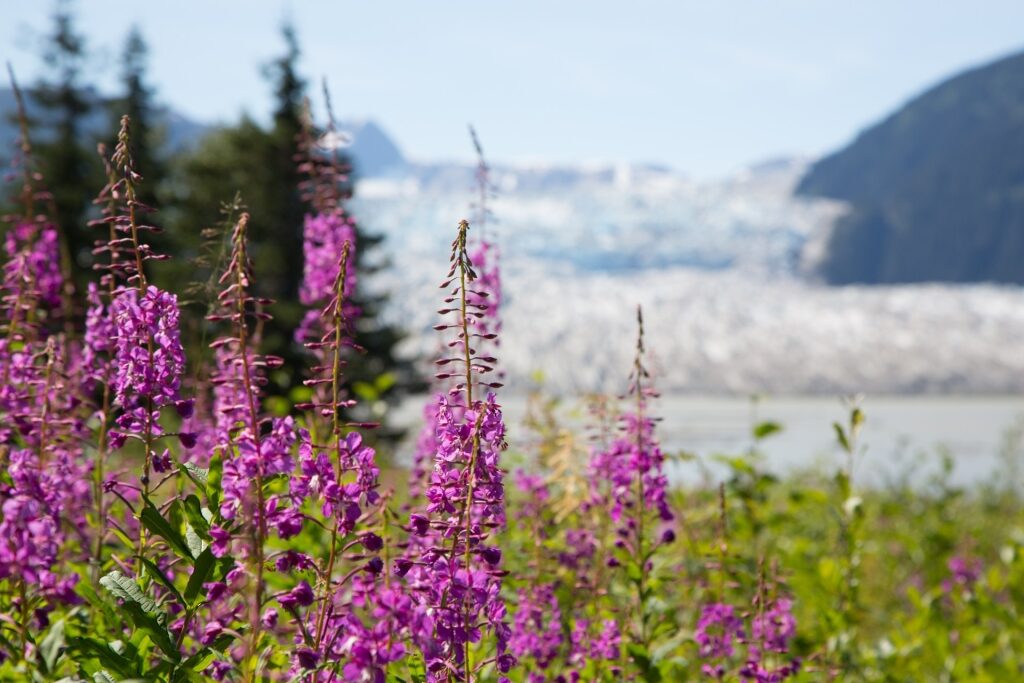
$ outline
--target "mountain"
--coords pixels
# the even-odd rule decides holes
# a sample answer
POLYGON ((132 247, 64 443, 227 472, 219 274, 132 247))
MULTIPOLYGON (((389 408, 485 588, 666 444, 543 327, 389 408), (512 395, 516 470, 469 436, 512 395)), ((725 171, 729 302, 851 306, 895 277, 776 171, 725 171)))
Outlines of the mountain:
MULTIPOLYGON (((169 150, 176 151, 192 145, 203 135, 210 130, 210 126, 193 120, 178 112, 167 108, 159 108, 157 115, 164 128, 165 141, 169 150)), ((108 100, 92 87, 84 91, 85 100, 90 104, 90 110, 82 122, 83 135, 92 141, 112 137, 116 131, 116 121, 110 111, 108 100)), ((9 156, 18 135, 18 124, 16 120, 16 102, 13 91, 6 87, 0 87, 0 158, 9 156)), ((25 93, 28 116, 36 129, 47 123, 50 113, 38 107, 29 93, 25 93)), ((37 131, 32 139, 41 137, 37 131)))
POLYGON ((339 127, 351 136, 353 143, 345 150, 352 158, 356 174, 363 177, 387 175, 401 172, 406 167, 406 162, 398 146, 381 127, 371 120, 342 122, 339 127))
MULTIPOLYGON (((352 143, 345 151, 353 158, 356 171, 360 176, 379 176, 401 172, 407 164, 400 149, 384 130, 372 120, 353 120, 339 123, 339 128, 352 137, 352 143)), ((164 127, 164 137, 167 148, 172 153, 191 147, 216 127, 196 120, 164 106, 157 111, 158 120, 164 127)), ((82 125, 83 135, 91 141, 113 136, 116 123, 109 111, 108 100, 91 87, 85 94, 91 108, 82 125)), ((16 103, 13 90, 0 86, 0 159, 9 157, 18 135, 18 125, 16 121, 16 103)), ((31 96, 26 96, 28 112, 36 127, 47 122, 40 117, 48 114, 35 105, 31 96)))
POLYGON ((1024 52, 956 75, 920 95, 887 118, 864 131, 845 148, 816 162, 797 185, 797 194, 845 200, 850 211, 833 225, 817 268, 828 283, 894 283, 931 281, 1024 283, 1024 52))

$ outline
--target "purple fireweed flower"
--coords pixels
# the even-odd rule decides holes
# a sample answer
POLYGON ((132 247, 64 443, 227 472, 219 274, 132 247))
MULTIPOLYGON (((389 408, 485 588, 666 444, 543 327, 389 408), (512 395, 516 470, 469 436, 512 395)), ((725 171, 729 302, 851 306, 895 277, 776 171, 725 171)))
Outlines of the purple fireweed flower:
POLYGON ((503 473, 499 457, 505 446, 505 427, 501 410, 492 392, 482 401, 473 397, 474 388, 501 386, 479 380, 480 376, 493 370, 494 358, 478 355, 471 346, 477 332, 481 305, 469 303, 470 283, 477 279, 467 252, 468 222, 462 221, 452 246, 451 263, 444 290, 456 283, 440 314, 457 316, 456 323, 439 325, 437 329, 457 328, 460 332, 450 347, 460 349, 463 354, 437 360, 442 369, 454 362, 460 370, 444 370, 435 377, 440 380, 455 379, 457 383, 437 401, 434 464, 426 494, 426 514, 409 517, 414 534, 405 563, 398 567, 416 604, 412 636, 426 663, 428 681, 434 683, 447 680, 451 671, 459 671, 462 678, 472 677, 465 654, 489 632, 496 642, 494 656, 502 672, 515 664, 515 656, 507 650, 512 632, 505 620, 506 608, 501 593, 500 551, 488 542, 491 533, 505 524, 503 473))
POLYGON ((509 651, 518 658, 531 657, 539 668, 546 669, 558 656, 562 643, 561 613, 557 598, 554 593, 555 584, 542 584, 526 589, 521 589, 518 594, 519 599, 512 626, 512 636, 509 643, 509 651))
POLYGON ((357 317, 360 310, 350 301, 357 284, 357 272, 355 266, 356 230, 354 221, 340 210, 305 216, 303 245, 304 263, 304 274, 299 293, 300 303, 314 308, 306 313, 295 334, 296 341, 303 342, 321 337, 323 333, 320 308, 334 296, 334 286, 339 273, 339 256, 345 243, 349 243, 351 258, 347 267, 343 293, 345 298, 345 316, 350 321, 357 317))
POLYGON ((323 515, 336 518, 339 524, 339 532, 347 534, 353 530, 365 506, 375 504, 380 498, 376 491, 379 469, 376 465, 376 452, 364 443, 361 435, 357 432, 352 432, 340 438, 334 449, 316 449, 309 440, 309 433, 305 430, 299 430, 299 469, 291 478, 290 493, 297 506, 304 498, 319 501, 323 515), (337 481, 338 470, 345 474, 348 481, 337 481))
MULTIPOLYGON (((226 442, 234 429, 250 420, 249 401, 245 386, 245 363, 234 344, 227 343, 217 347, 214 352, 215 371, 211 380, 213 391, 213 419, 217 435, 222 442, 226 442)), ((264 381, 255 355, 248 352, 249 383, 253 400, 258 402, 259 388, 264 381)))
POLYGON ((958 587, 964 590, 970 590, 982 575, 983 565, 980 559, 957 555, 950 558, 947 563, 947 569, 951 575, 942 582, 942 590, 947 593, 958 587))
MULTIPOLYGON (((667 480, 663 470, 664 456, 654 436, 654 421, 634 413, 627 413, 623 418, 623 434, 604 451, 597 452, 591 462, 590 468, 595 485, 611 484, 610 514, 613 520, 622 523, 624 511, 630 508, 635 496, 638 476, 642 481, 644 494, 643 506, 656 512, 661 520, 667 522, 674 518, 668 506, 666 494, 667 480)), ((596 500, 601 495, 596 490, 592 497, 596 500)))
POLYGON ((224 557, 227 553, 231 537, 229 532, 215 524, 210 526, 209 532, 212 542, 210 545, 211 552, 216 557, 224 557))
POLYGON ((398 588, 386 588, 373 578, 363 574, 355 579, 352 592, 354 605, 358 608, 367 610, 366 619, 361 619, 354 613, 341 611, 338 618, 332 620, 331 629, 340 635, 333 639, 328 654, 329 659, 344 661, 344 680, 357 681, 384 681, 384 669, 389 663, 400 660, 407 653, 404 633, 413 616, 413 603, 410 597, 398 588))
POLYGON ((601 630, 591 644, 590 654, 593 659, 615 660, 619 658, 621 645, 621 632, 618 623, 612 619, 608 619, 603 622, 601 630))
POLYGON ((25 495, 16 495, 5 500, 0 508, 3 517, 0 526, 0 577, 5 578, 17 576, 30 583, 37 583, 55 562, 62 539, 58 521, 52 515, 48 514, 40 501, 25 495))
POLYGON ((136 289, 124 289, 116 295, 111 305, 111 311, 116 331, 113 387, 116 401, 125 408, 133 408, 140 398, 151 399, 154 407, 172 405, 180 399, 180 384, 185 362, 179 331, 179 311, 176 296, 151 286, 141 295, 136 289))
POLYGON ((315 565, 313 559, 308 555, 292 550, 288 550, 280 555, 275 562, 276 570, 282 572, 286 572, 293 569, 306 570, 312 569, 315 565))
POLYGON ((8 259, 3 268, 3 283, 6 294, 8 319, 15 319, 28 307, 38 304, 51 308, 59 307, 63 285, 63 277, 60 270, 60 259, 58 235, 55 226, 23 222, 17 224, 7 232, 4 246, 8 259))
POLYGON ((116 327, 110 314, 109 306, 104 302, 99 289, 95 283, 89 283, 87 294, 88 307, 86 313, 82 355, 85 376, 90 386, 105 379, 109 364, 109 358, 113 351, 116 337, 116 327))
POLYGON ((592 531, 585 529, 571 529, 566 529, 564 549, 559 554, 559 563, 567 568, 577 570, 590 566, 597 550, 597 541, 592 531))
MULTIPOLYGON (((35 612, 36 619, 44 619, 54 603, 76 604, 79 600, 72 590, 79 576, 60 567, 60 552, 69 530, 84 533, 86 524, 84 514, 90 500, 87 466, 80 461, 80 453, 65 446, 68 435, 58 433, 47 437, 46 462, 39 461, 37 448, 15 449, 9 452, 8 469, 11 485, 0 487, 0 579, 15 579, 24 581, 31 598, 42 598, 35 612)), ((61 425, 52 425, 58 431, 61 425)))
POLYGON ((249 498, 251 490, 258 476, 262 478, 291 473, 293 467, 292 446, 297 438, 293 418, 273 418, 270 432, 262 436, 254 436, 247 424, 241 427, 233 438, 234 454, 224 460, 222 485, 224 493, 221 514, 227 519, 232 519, 249 498))
POLYGON ((225 680, 234 668, 230 663, 223 661, 214 661, 202 672, 209 676, 214 680, 221 681, 225 680))
POLYGON ((571 634, 568 662, 572 667, 571 673, 579 681, 579 669, 583 669, 588 661, 616 661, 620 658, 621 650, 621 633, 618 623, 613 619, 605 620, 600 626, 600 630, 594 633, 591 627, 591 622, 587 619, 580 618, 575 620, 571 634))
MULTIPOLYGON (((303 249, 304 259, 304 276, 299 295, 301 303, 307 306, 313 306, 325 303, 333 294, 333 287, 339 271, 338 257, 346 240, 350 243, 353 255, 356 241, 355 224, 340 213, 317 214, 305 216, 303 249)), ((346 296, 350 296, 354 291, 356 274, 354 268, 349 268, 344 286, 346 296)))
POLYGON ((287 609, 293 609, 298 606, 306 607, 312 604, 314 600, 314 593, 307 581, 303 580, 294 588, 290 591, 278 597, 278 602, 287 609))
MULTIPOLYGON (((443 680, 445 667, 462 665, 465 645, 479 642, 482 638, 481 621, 496 636, 498 657, 505 654, 511 634, 505 622, 505 606, 500 594, 500 552, 484 543, 489 529, 503 520, 503 475, 497 463, 505 434, 500 410, 492 393, 473 410, 464 411, 464 419, 457 419, 446 397, 439 404, 436 464, 426 496, 429 517, 438 527, 434 542, 422 544, 416 567, 406 577, 420 607, 425 631, 413 634, 426 659, 433 680, 443 680), (469 519, 455 512, 466 507, 469 519), (454 549, 449 553, 442 549, 447 545, 454 549)), ((431 532, 431 524, 425 516, 413 515, 410 524, 424 534, 431 532)))
MULTIPOLYGON (((721 603, 712 603, 703 608, 694 633, 694 638, 698 645, 700 656, 705 659, 720 660, 732 657, 734 653, 734 640, 744 641, 745 633, 743 620, 737 615, 733 606, 721 603)), ((722 677, 724 670, 719 661, 703 665, 704 674, 716 677, 722 677)))
POLYGON ((749 681, 757 683, 778 683, 800 672, 801 660, 797 658, 789 662, 774 668, 766 665, 762 662, 753 660, 746 662, 739 672, 740 678, 745 681, 749 681))
POLYGON ((783 654, 789 651, 789 641, 794 637, 796 630, 796 620, 792 613, 792 601, 787 598, 781 598, 776 600, 762 613, 755 615, 752 626, 751 648, 754 652, 753 660, 757 658, 762 649, 767 652, 783 654))

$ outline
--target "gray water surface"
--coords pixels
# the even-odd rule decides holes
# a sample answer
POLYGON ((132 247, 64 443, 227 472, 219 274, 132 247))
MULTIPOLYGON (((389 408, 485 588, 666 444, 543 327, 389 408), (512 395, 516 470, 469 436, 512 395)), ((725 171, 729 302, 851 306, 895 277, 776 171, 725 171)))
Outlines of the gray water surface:
MULTIPOLYGON (((920 484, 939 469, 942 455, 947 453, 952 463, 951 481, 964 486, 999 479, 1021 485, 1014 462, 1024 462, 1020 433, 1024 430, 1024 396, 866 396, 860 402, 867 419, 860 432, 855 474, 859 482, 880 485, 906 478, 920 484)), ((673 467, 672 477, 691 482, 706 477, 721 479, 725 470, 713 460, 716 454, 737 455, 752 448, 751 427, 755 422, 778 422, 784 429, 758 444, 766 468, 779 474, 813 467, 829 472, 845 465, 845 456, 837 445, 833 422, 847 423, 850 410, 839 397, 767 397, 754 402, 744 397, 662 396, 653 403, 653 412, 662 418, 657 431, 666 452, 684 451, 696 455, 704 466, 687 462, 673 467)), ((501 396, 513 449, 525 439, 522 423, 527 401, 524 395, 501 396)), ((411 428, 413 439, 418 430, 424 397, 414 397, 399 408, 396 421, 411 428)), ((579 401, 565 399, 558 411, 569 427, 582 429, 586 418, 579 401)), ((401 455, 408 459, 412 441, 404 445, 401 455)))

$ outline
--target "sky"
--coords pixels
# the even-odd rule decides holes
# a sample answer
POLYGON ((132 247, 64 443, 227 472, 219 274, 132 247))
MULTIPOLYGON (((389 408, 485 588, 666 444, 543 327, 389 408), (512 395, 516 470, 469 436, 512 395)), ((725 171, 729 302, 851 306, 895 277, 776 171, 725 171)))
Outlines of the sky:
MULTIPOLYGON (((421 162, 472 158, 466 123, 477 126, 490 158, 502 162, 584 163, 621 161, 661 163, 696 177, 718 177, 752 163, 783 155, 819 155, 847 143, 857 132, 944 77, 1024 48, 1024 3, 1017 1, 860 0, 856 2, 689 0, 648 1, 566 0, 468 1, 184 0, 126 3, 121 0, 89 0, 72 5, 92 53, 88 77, 109 93, 116 87, 117 55, 129 26, 138 24, 151 47, 150 78, 162 103, 203 122, 231 122, 244 110, 258 119, 266 118, 272 96, 259 68, 283 50, 278 29, 286 18, 295 24, 303 51, 301 70, 315 83, 327 79, 339 118, 373 118, 395 139, 407 157, 421 162)), ((1 0, 0 57, 13 64, 21 82, 31 82, 44 68, 38 55, 54 5, 44 0, 1 0)))

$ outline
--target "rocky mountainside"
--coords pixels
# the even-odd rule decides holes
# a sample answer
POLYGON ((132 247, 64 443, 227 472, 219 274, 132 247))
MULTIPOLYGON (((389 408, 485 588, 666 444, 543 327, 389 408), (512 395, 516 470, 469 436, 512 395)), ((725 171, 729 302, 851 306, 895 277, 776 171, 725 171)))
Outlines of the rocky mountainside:
POLYGON ((845 148, 816 162, 796 187, 799 194, 849 201, 851 211, 834 225, 819 269, 829 283, 892 283, 931 281, 1024 283, 1024 56, 1023 52, 957 75, 921 94, 892 115, 863 132, 845 148))

